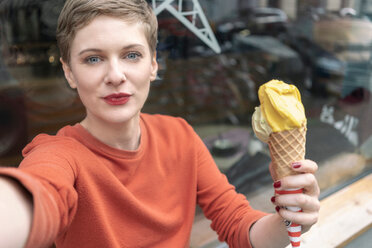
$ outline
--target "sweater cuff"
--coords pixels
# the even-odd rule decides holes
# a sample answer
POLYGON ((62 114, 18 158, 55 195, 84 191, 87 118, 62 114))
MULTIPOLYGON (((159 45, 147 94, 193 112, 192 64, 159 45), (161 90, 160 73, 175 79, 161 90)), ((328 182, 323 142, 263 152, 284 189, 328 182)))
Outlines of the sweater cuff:
POLYGON ((59 218, 56 216, 52 216, 51 212, 52 213, 58 213, 58 209, 56 203, 40 182, 32 176, 21 170, 16 168, 0 168, 0 176, 4 176, 9 177, 17 181, 28 191, 32 194, 33 204, 33 216, 31 230, 25 248, 40 247, 49 247, 53 244, 54 240, 58 233, 59 223, 53 224, 50 220, 55 220, 59 218))

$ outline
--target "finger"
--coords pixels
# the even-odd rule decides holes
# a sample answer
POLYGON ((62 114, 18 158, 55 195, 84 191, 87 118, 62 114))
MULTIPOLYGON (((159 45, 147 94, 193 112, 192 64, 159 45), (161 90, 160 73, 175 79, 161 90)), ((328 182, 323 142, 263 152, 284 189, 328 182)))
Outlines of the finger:
POLYGON ((288 210, 284 208, 280 208, 278 212, 280 216, 284 219, 292 222, 298 224, 308 226, 306 225, 311 225, 315 224, 318 220, 319 216, 319 213, 315 211, 316 212, 295 212, 288 210))
POLYGON ((293 170, 300 173, 310 173, 314 174, 318 169, 318 164, 311 160, 300 160, 302 161, 297 161, 292 163, 291 165, 293 170))
MULTIPOLYGON (((320 193, 320 190, 316 179, 314 175, 315 174, 308 173, 304 173, 306 174, 301 174, 289 176, 285 177, 280 180, 280 187, 274 188, 277 190, 303 188, 304 190, 303 189, 304 194, 307 194, 311 196, 315 196, 318 197, 320 193)), ((274 185, 274 186, 278 185, 277 181, 274 185)))
POLYGON ((315 197, 312 197, 308 195, 302 194, 293 194, 289 195, 277 195, 272 198, 272 202, 276 205, 282 207, 288 207, 290 206, 295 207, 299 207, 301 208, 303 212, 318 212, 320 208, 320 204, 319 200, 315 197))

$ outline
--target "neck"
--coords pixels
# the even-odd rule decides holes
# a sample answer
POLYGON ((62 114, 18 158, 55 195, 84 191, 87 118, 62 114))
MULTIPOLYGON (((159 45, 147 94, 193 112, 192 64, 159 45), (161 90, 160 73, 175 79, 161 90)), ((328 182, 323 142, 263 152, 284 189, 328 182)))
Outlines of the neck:
POLYGON ((138 149, 140 143, 140 139, 141 133, 139 119, 140 121, 139 115, 125 123, 113 123, 109 124, 106 122, 102 122, 95 120, 93 121, 87 118, 84 119, 80 124, 96 138, 107 145, 122 150, 133 151, 138 149))

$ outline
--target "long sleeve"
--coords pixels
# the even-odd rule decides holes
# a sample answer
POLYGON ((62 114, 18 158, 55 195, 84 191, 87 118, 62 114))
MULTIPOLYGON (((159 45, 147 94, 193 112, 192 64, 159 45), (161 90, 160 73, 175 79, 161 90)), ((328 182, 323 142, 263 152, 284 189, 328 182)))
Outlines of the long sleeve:
POLYGON ((33 204, 33 218, 31 230, 26 247, 34 248, 35 247, 49 247, 54 241, 59 233, 63 233, 66 228, 73 218, 74 214, 76 210, 77 196, 73 186, 75 176, 71 164, 64 154, 57 154, 61 149, 54 149, 53 144, 33 149, 26 152, 25 158, 17 169, 13 168, 0 168, 0 175, 12 177, 17 180, 32 194, 33 204))
POLYGON ((209 152, 200 139, 196 139, 196 146, 199 147, 199 152, 197 157, 198 161, 197 192, 198 203, 203 210, 206 217, 212 221, 211 227, 218 233, 220 240, 228 243, 230 247, 251 247, 249 236, 249 229, 254 222, 266 215, 265 213, 252 209, 249 204, 245 196, 236 192, 234 186, 229 183, 225 175, 220 172, 214 162, 209 152))

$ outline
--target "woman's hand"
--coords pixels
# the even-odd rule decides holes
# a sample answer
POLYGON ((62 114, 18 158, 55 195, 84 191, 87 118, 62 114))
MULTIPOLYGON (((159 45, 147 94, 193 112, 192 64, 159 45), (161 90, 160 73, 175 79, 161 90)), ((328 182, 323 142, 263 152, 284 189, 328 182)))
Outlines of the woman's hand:
POLYGON ((275 190, 283 190, 288 189, 303 188, 303 194, 300 193, 296 194, 276 195, 271 198, 271 200, 276 207, 278 214, 284 219, 302 225, 304 232, 308 231, 312 225, 316 223, 319 215, 320 203, 318 199, 320 191, 317 181, 314 175, 318 168, 317 164, 313 161, 309 160, 304 160, 293 163, 292 166, 293 170, 301 174, 285 177, 278 181, 274 182, 274 186, 275 190), (293 212, 284 208, 289 206, 300 207, 303 212, 293 212))

